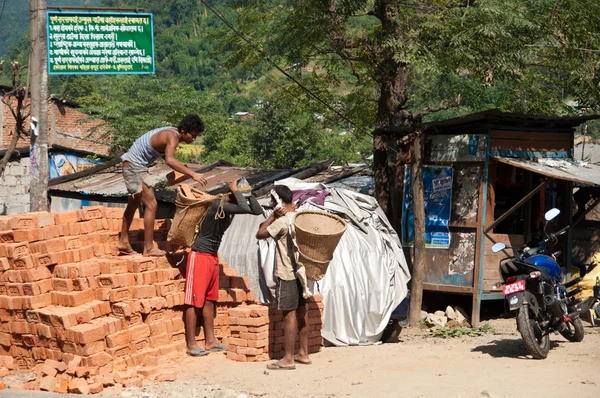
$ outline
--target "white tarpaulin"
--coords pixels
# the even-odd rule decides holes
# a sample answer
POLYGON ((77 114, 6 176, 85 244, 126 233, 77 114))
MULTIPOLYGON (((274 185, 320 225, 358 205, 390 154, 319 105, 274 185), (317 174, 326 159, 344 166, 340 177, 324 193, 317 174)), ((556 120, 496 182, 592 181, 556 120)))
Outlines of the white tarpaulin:
MULTIPOLYGON (((407 284, 410 279, 408 268, 398 237, 374 198, 344 189, 330 188, 330 194, 322 207, 306 201, 299 209, 323 209, 338 215, 348 221, 348 226, 335 251, 325 277, 314 286, 315 290, 323 295, 324 317, 322 335, 326 340, 338 346, 372 344, 378 341, 393 311, 407 295, 407 284)), ((275 246, 272 240, 257 242, 255 236, 259 225, 266 217, 246 215, 236 215, 225 235, 220 250, 221 258, 242 274, 250 277, 250 284, 257 292, 258 298, 263 302, 269 302, 275 284, 273 276, 275 246)), ((287 185, 291 190, 314 189, 324 189, 323 185, 307 183, 293 179, 286 179, 277 183, 287 185)), ((270 209, 265 209, 265 215, 270 214, 270 209)))

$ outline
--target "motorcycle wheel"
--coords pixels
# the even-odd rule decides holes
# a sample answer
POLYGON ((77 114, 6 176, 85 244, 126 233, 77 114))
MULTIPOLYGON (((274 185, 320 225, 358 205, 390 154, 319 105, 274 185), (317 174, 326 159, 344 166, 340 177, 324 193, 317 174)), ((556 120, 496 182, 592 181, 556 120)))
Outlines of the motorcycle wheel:
POLYGON ((582 322, 580 318, 571 319, 566 325, 566 328, 560 332, 568 341, 573 342, 580 342, 583 340, 585 332, 584 331, 584 327, 582 322))
POLYGON ((526 348, 530 355, 532 355, 534 359, 544 359, 547 357, 550 347, 550 342, 548 334, 543 334, 536 321, 533 314, 530 311, 528 305, 524 305, 518 310, 517 317, 517 325, 524 342, 526 348))

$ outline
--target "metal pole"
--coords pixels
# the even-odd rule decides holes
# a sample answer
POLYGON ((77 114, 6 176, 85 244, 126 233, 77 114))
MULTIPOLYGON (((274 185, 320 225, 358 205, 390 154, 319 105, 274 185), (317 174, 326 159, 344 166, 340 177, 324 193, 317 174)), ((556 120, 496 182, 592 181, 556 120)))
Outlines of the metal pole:
POLYGON ((46 15, 46 0, 30 0, 30 34, 31 96, 31 117, 32 125, 30 151, 30 173, 31 177, 30 190, 30 211, 48 211, 48 199, 47 195, 49 174, 48 157, 48 83, 46 15))

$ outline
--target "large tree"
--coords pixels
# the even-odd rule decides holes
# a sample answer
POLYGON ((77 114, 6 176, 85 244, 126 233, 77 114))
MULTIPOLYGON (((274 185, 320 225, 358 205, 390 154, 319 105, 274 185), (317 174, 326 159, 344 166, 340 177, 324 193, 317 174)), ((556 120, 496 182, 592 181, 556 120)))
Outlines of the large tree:
MULTIPOLYGON (((496 90, 496 94, 505 95, 504 108, 526 111, 558 111, 562 106, 562 64, 573 50, 565 42, 574 39, 564 30, 579 30, 578 40, 585 41, 585 28, 578 29, 577 20, 584 15, 585 6, 547 0, 528 0, 517 2, 510 0, 299 0, 294 2, 260 1, 245 3, 236 25, 247 37, 241 40, 238 34, 230 34, 226 46, 234 49, 230 62, 252 64, 266 56, 277 62, 289 65, 309 65, 316 71, 330 75, 332 84, 341 70, 350 71, 354 77, 352 91, 362 100, 343 103, 344 111, 349 118, 354 117, 359 109, 372 109, 371 116, 358 120, 372 129, 375 182, 377 198, 383 210, 390 215, 390 162, 392 145, 409 144, 413 171, 415 239, 411 304, 411 325, 418 321, 422 293, 420 284, 424 267, 424 208, 421 175, 422 171, 423 121, 434 113, 459 105, 460 91, 450 92, 444 97, 429 94, 422 88, 445 74, 461 80, 470 80, 479 86, 480 93, 502 84, 506 90, 496 90), (409 133, 402 138, 385 134, 389 126, 407 125, 409 133), (422 99, 426 97, 438 100, 431 106, 422 99), (249 46, 246 39, 251 38, 255 45, 249 46)), ((593 11, 584 19, 597 34, 599 22, 591 20, 593 11)), ((589 74, 585 78, 588 88, 597 91, 597 86, 589 74)), ((597 48, 597 42, 583 54, 590 56, 597 48)), ((583 2, 597 10, 597 2, 588 0, 583 2)), ((582 73, 574 73, 569 80, 576 80, 582 73)), ((597 64, 586 62, 589 69, 597 68, 597 64)), ((570 70, 579 70, 572 60, 570 70)), ((487 102, 483 106, 492 107, 496 104, 487 102)), ((471 107, 482 106, 470 102, 471 107)))

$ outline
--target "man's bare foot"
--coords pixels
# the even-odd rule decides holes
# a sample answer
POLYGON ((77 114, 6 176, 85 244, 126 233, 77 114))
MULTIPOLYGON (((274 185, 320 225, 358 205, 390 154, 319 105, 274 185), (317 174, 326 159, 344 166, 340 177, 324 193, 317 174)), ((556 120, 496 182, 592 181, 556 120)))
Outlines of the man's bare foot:
POLYGON ((126 244, 120 243, 119 242, 116 246, 117 250, 118 250, 119 254, 124 255, 134 254, 135 252, 129 243, 124 243, 126 244))
POLYGON ((294 362, 300 364, 308 365, 312 363, 312 362, 308 356, 309 355, 304 356, 301 356, 297 354, 297 355, 294 356, 294 362))
POLYGON ((157 248, 152 248, 154 249, 148 250, 150 251, 144 250, 143 256, 150 257, 161 257, 166 255, 166 252, 157 248))

